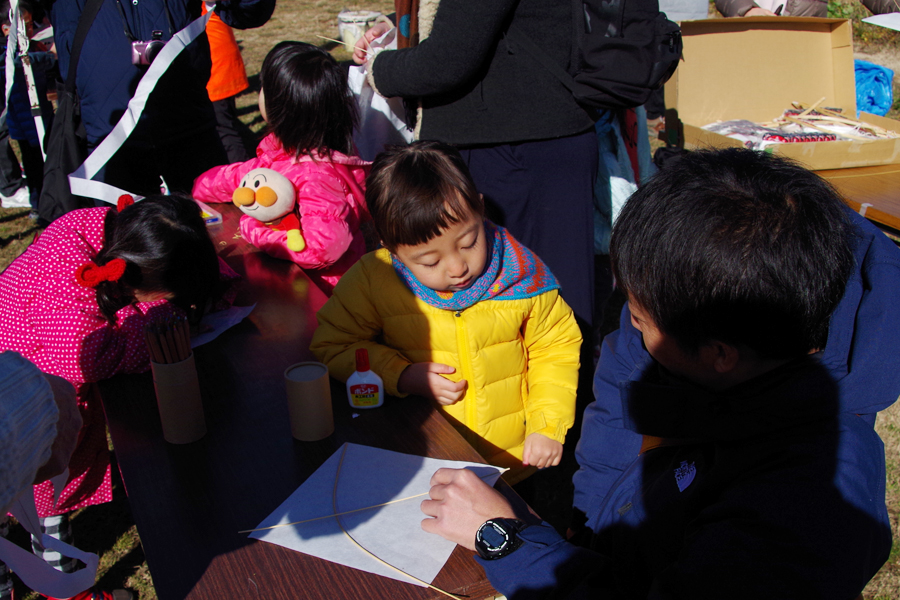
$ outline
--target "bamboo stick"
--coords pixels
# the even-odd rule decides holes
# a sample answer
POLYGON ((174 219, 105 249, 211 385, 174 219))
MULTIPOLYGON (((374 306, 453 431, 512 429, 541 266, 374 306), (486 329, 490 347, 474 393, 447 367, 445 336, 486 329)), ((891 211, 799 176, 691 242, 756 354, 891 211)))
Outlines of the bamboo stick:
POLYGON ((156 335, 165 356, 165 362, 168 364, 175 362, 173 354, 168 344, 168 340, 166 338, 161 324, 157 323, 155 326, 156 335))
POLYGON ((785 114, 784 118, 788 121, 795 123, 802 126, 807 126, 813 129, 827 133, 838 135, 859 141, 870 141, 872 138, 852 134, 844 132, 837 134, 827 129, 812 123, 802 121, 794 117, 785 114))
POLYGON ((144 330, 145 340, 148 346, 148 350, 152 361, 158 364, 161 364, 165 362, 165 358, 154 333, 151 330, 150 325, 146 325, 144 330))

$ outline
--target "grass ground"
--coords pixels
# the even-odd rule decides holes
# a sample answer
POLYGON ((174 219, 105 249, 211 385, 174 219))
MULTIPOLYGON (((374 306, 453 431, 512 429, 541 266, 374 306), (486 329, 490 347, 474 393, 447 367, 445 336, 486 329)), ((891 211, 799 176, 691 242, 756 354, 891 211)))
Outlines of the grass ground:
MULTIPOLYGON (((251 83, 250 89, 238 97, 237 104, 249 143, 254 144, 264 125, 257 109, 258 73, 265 54, 277 42, 290 39, 310 42, 332 49, 338 61, 350 58, 344 48, 316 36, 337 37, 337 13, 341 8, 391 11, 393 4, 390 0, 377 0, 364 4, 349 2, 338 7, 330 0, 280 0, 271 21, 257 30, 236 31, 251 83)), ((73 526, 78 546, 101 555, 98 584, 105 589, 130 588, 139 600, 154 600, 156 595, 123 489, 114 464, 114 499, 112 503, 81 510, 74 515, 73 526)), ((869 60, 893 68, 900 67, 900 35, 857 22, 868 13, 856 3, 831 0, 829 7, 832 15, 854 19, 857 50, 873 56, 869 60)), ((575 468, 571 445, 567 444, 563 466, 541 474, 534 493, 533 505, 556 524, 565 524, 571 499, 571 474, 575 468)), ((885 443, 888 474, 887 500, 896 541, 900 538, 897 521, 900 516, 900 403, 878 415, 877 429, 885 443)), ((4 268, 28 246, 37 230, 24 209, 0 210, 0 269, 4 268)), ((896 544, 889 560, 865 590, 866 600, 886 600, 900 597, 900 544, 896 544)), ((607 332, 616 326, 615 316, 622 299, 614 295, 602 329, 607 332)), ((895 77, 895 108, 889 116, 900 117, 900 88, 895 77)), ((16 593, 27 600, 37 600, 41 597, 19 586, 16 593)))

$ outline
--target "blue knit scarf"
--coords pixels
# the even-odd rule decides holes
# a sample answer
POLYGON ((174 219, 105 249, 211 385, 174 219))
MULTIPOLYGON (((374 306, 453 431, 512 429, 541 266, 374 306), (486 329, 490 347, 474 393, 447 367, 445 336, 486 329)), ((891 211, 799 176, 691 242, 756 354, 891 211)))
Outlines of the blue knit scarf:
POLYGON ((392 254, 392 263, 399 277, 417 297, 432 306, 447 310, 463 310, 479 302, 490 299, 507 300, 530 298, 560 287, 557 280, 539 257, 512 237, 504 228, 485 220, 484 224, 488 246, 487 251, 488 255, 487 266, 484 271, 469 288, 454 292, 433 290, 422 284, 408 268, 392 254))

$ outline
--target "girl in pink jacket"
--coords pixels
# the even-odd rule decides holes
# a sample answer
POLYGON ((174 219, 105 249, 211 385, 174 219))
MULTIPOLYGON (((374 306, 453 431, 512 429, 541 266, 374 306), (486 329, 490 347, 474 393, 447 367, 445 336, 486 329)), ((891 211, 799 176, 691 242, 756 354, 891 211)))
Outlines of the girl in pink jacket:
POLYGON ((288 178, 295 186, 300 225, 307 246, 297 253, 287 247, 287 232, 274 229, 248 215, 241 216, 240 227, 243 238, 271 255, 292 261, 304 268, 311 279, 329 295, 339 279, 366 251, 360 224, 369 220, 364 197, 364 183, 371 164, 353 155, 352 133, 357 121, 356 104, 346 84, 346 76, 329 53, 315 46, 300 42, 281 42, 270 51, 263 63, 260 75, 259 109, 270 131, 257 148, 257 158, 244 162, 216 167, 202 174, 194 183, 193 196, 198 200, 212 202, 228 202, 246 174, 257 167, 273 169, 288 178))
MULTIPOLYGON (((44 372, 64 378, 75 386, 83 422, 77 446, 69 464, 70 477, 56 502, 51 481, 34 486, 36 506, 43 527, 68 543, 68 512, 113 500, 105 419, 96 382, 118 374, 146 372, 151 366, 143 329, 149 321, 189 311, 191 306, 205 307, 220 287, 220 265, 197 204, 188 199, 171 196, 149 197, 118 212, 112 208, 90 208, 73 211, 55 220, 0 276, 0 351, 16 351, 44 372)), ((67 572, 75 568, 75 559, 60 560, 58 554, 47 553, 44 559, 57 561, 54 566, 67 572)))

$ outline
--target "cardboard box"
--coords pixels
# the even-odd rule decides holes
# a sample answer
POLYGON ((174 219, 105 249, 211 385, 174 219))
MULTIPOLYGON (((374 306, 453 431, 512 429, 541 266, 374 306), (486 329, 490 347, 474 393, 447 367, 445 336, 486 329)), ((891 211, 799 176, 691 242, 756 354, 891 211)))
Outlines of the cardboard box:
MULTIPOLYGON (((796 101, 809 106, 825 96, 822 106, 843 108, 843 114, 853 118, 856 114, 855 80, 851 26, 848 20, 792 17, 755 17, 681 22, 684 45, 683 60, 665 89, 666 107, 675 110, 682 123, 685 147, 741 147, 740 141, 707 131, 700 127, 719 121, 744 119, 756 122, 772 121, 796 101)), ((777 144, 766 150, 795 159, 814 170, 900 163, 900 142, 900 138, 866 141, 843 141, 777 144)), ((863 113, 860 120, 900 133, 900 122, 863 113)))

